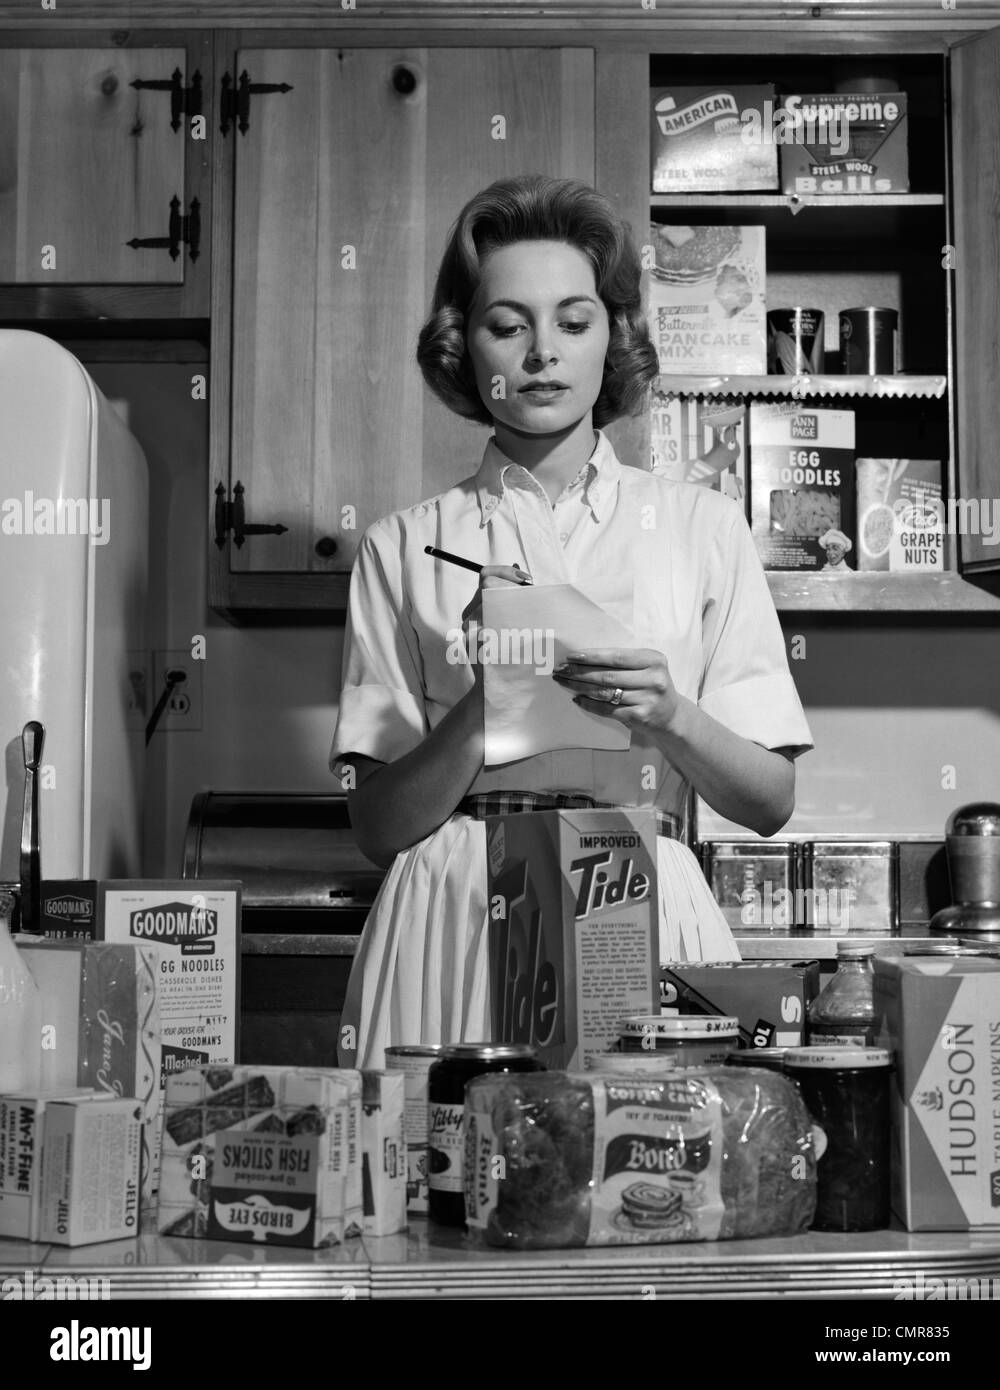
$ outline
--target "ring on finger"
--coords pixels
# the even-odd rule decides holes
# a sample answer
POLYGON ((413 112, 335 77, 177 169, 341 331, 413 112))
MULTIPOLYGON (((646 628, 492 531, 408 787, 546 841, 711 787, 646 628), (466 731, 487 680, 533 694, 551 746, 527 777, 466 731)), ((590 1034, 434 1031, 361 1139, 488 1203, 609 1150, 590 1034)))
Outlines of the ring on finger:
POLYGON ((624 697, 624 690, 620 687, 616 687, 608 700, 608 703, 616 707, 621 705, 624 697))

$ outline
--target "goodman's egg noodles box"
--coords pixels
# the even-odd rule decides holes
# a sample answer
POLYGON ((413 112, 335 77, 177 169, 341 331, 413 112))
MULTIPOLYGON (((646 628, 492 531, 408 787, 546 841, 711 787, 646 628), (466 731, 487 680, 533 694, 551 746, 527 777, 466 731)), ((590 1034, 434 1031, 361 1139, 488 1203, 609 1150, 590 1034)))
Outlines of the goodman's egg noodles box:
POLYGON ((493 1039, 499 1042, 523 1042, 535 1046, 544 1065, 553 1069, 587 1070, 593 1055, 606 1052, 616 1044, 621 1020, 629 1014, 659 1013, 659 930, 655 813, 645 810, 570 810, 503 814, 487 818, 490 983, 493 1039))

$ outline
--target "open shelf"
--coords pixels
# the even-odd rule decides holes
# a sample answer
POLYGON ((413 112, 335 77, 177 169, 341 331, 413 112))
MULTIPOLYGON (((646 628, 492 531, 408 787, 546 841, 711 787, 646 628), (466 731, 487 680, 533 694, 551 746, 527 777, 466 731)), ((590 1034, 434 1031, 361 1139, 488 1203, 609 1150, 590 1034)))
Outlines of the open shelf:
POLYGON ((661 373, 657 379, 657 389, 664 395, 702 398, 718 396, 767 396, 795 399, 829 396, 877 398, 882 399, 913 398, 942 399, 947 388, 947 376, 896 374, 889 376, 840 375, 826 374, 786 376, 778 375, 749 376, 745 375, 690 375, 661 373))
POLYGON ((803 571, 768 571, 767 578, 772 597, 779 612, 932 612, 957 611, 1000 615, 1000 594, 993 594, 967 581, 954 571, 931 574, 892 574, 886 571, 840 574, 826 574, 803 571))
POLYGON ((649 196, 652 207, 701 209, 728 207, 773 208, 786 207, 792 214, 806 208, 829 209, 871 209, 891 207, 943 207, 945 202, 943 193, 893 193, 877 195, 850 194, 836 195, 800 195, 761 191, 745 193, 729 192, 696 192, 669 194, 654 193, 649 196))

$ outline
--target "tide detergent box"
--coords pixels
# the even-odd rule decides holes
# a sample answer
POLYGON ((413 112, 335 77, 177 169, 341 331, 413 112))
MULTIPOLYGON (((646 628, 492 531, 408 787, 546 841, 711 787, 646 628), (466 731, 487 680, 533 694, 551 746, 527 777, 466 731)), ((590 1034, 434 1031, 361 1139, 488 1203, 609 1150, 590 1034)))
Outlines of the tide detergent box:
POLYGON ((623 1017, 658 1011, 659 925, 655 813, 647 810, 569 810, 503 814, 487 818, 490 990, 494 1041, 531 1044, 547 1068, 589 1070, 590 1058, 615 1046, 623 1017))
POLYGON ((892 1090, 892 1204, 894 1212, 910 1231, 951 1230, 1000 1226, 1000 960, 986 957, 874 957, 874 996, 879 1042, 896 1053, 892 1090))

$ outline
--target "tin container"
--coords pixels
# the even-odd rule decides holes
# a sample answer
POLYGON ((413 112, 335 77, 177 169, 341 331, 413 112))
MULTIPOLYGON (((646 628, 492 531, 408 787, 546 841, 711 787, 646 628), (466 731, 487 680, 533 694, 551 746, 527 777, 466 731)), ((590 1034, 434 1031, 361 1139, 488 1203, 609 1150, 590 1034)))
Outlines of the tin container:
POLYGON ((702 846, 703 870, 725 919, 734 928, 780 929, 802 924, 795 917, 795 891, 797 884, 795 846, 790 842, 768 842, 714 841, 702 846))
POLYGON ((723 1064, 729 1054, 738 1047, 739 1025, 736 1017, 665 1015, 634 1015, 621 1022, 619 1038, 620 1051, 624 1054, 661 1054, 672 1059, 677 1067, 723 1064))
POLYGON ((498 1044, 483 1042, 464 1042, 444 1046, 429 1071, 427 1120, 428 1208, 430 1218, 439 1224, 461 1227, 466 1223, 463 1184, 464 1135, 463 1126, 465 1084, 474 1077, 488 1073, 541 1071, 545 1069, 537 1057, 535 1048, 526 1044, 498 1044))
POLYGON ((889 308, 862 307, 841 311, 839 316, 842 368, 845 375, 881 375, 894 374, 896 370, 898 311, 889 308))
POLYGON ((813 1229, 844 1232, 868 1231, 888 1227, 890 1220, 890 1080, 893 1055, 883 1048, 808 1048, 788 1050, 785 1061, 786 1075, 799 1085, 805 1104, 824 1137, 818 1138, 817 1203, 813 1229))
POLYGON ((898 844, 888 841, 815 841, 802 846, 802 924, 816 930, 834 928, 839 931, 890 932, 898 927, 898 844))
POLYGON ((768 373, 793 375, 823 373, 825 363, 824 350, 825 314, 819 309, 793 307, 767 311, 767 331, 768 373))
POLYGON ((676 1054, 664 1051, 652 1052, 629 1052, 616 1051, 605 1054, 600 1054, 590 1059, 590 1070, 602 1075, 658 1075, 675 1070, 679 1064, 676 1054))
POLYGON ((749 1048, 741 1051, 730 1052, 725 1059, 725 1064, 731 1066, 744 1067, 759 1067, 770 1070, 783 1073, 785 1068, 785 1059, 788 1048, 749 1048))
POLYGON ((385 1065, 387 1070, 401 1071, 405 1078, 405 1096, 404 1127, 407 1151, 407 1210, 409 1214, 427 1214, 428 1207, 427 1138, 428 1110, 428 1074, 431 1066, 441 1054, 441 1045, 410 1045, 385 1048, 385 1065))

